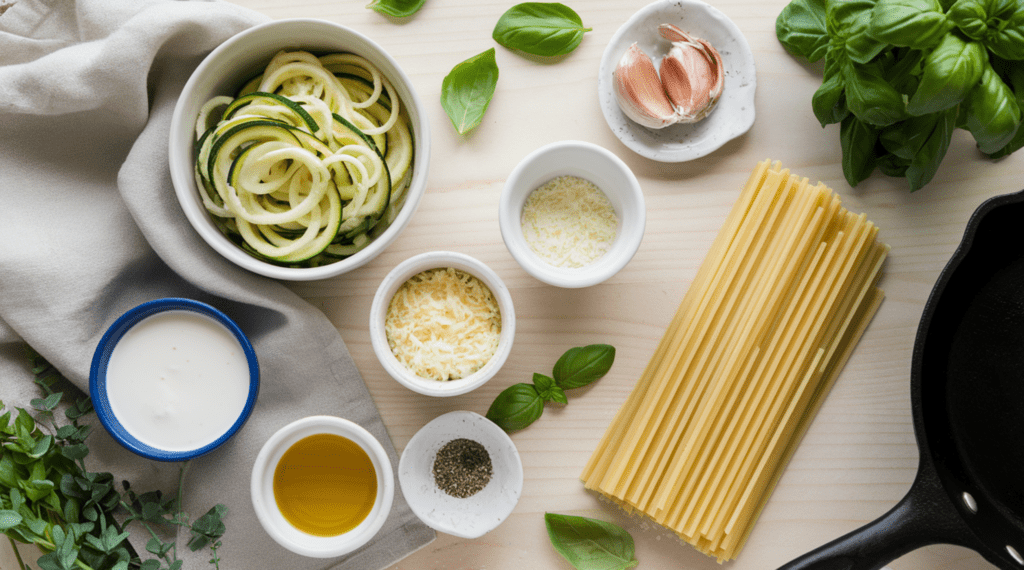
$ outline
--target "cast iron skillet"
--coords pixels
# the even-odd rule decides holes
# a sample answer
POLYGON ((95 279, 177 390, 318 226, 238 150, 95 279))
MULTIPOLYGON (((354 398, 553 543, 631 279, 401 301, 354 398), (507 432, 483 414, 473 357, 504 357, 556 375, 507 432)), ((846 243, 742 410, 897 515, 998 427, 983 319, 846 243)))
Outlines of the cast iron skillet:
POLYGON ((940 275, 924 310, 915 342, 911 375, 911 394, 915 432, 920 454, 918 473, 907 495, 890 511, 878 519, 783 566, 780 570, 876 570, 911 550, 933 543, 951 543, 974 549, 994 565, 1005 570, 1024 570, 1024 190, 1015 194, 992 198, 981 205, 970 219, 962 243, 940 275))

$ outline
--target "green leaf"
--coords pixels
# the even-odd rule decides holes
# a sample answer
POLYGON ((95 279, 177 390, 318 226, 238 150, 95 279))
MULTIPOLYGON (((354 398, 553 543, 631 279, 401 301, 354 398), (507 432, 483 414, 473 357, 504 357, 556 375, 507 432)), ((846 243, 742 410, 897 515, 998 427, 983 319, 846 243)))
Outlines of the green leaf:
POLYGON ((495 49, 491 48, 456 65, 442 81, 441 103, 459 135, 464 134, 479 125, 495 91, 499 73, 495 58, 495 49))
POLYGON ((564 404, 568 403, 567 397, 563 389, 556 384, 553 378, 539 373, 534 373, 533 378, 533 382, 536 389, 541 398, 545 401, 551 401, 564 404))
POLYGON ((936 48, 925 58, 922 77, 917 89, 907 104, 907 111, 914 115, 924 115, 941 111, 954 107, 961 102, 980 80, 987 61, 987 53, 981 44, 974 42, 965 42, 954 34, 947 34, 936 48))
POLYGON ((842 152, 842 166, 844 175, 850 185, 855 187, 858 183, 868 178, 876 167, 875 149, 879 131, 874 127, 859 120, 856 116, 851 114, 841 122, 840 137, 842 152))
POLYGON ((556 363, 553 370, 553 377, 557 385, 564 389, 571 389, 585 386, 604 376, 610 369, 614 361, 615 355, 615 347, 605 344, 594 344, 585 346, 572 348, 565 352, 556 363))
POLYGON ((506 11, 499 19, 492 33, 493 39, 499 44, 509 49, 517 50, 534 55, 550 57, 568 54, 577 48, 582 41, 585 33, 593 29, 584 26, 581 18, 574 10, 560 3, 527 2, 515 5, 506 11))
POLYGON ((870 33, 871 15, 875 0, 844 0, 840 2, 827 2, 826 22, 831 38, 830 42, 834 45, 843 45, 849 58, 858 63, 868 63, 888 46, 884 43, 874 38, 870 33))
POLYGON ((899 46, 926 49, 938 45, 944 35, 948 33, 955 25, 948 19, 938 0, 879 0, 872 9, 870 28, 870 34, 880 41, 899 46))
POLYGON ((986 66, 980 82, 968 95, 966 102, 966 127, 973 135, 981 151, 988 154, 996 153, 1012 141, 1021 123, 1022 114, 1013 92, 990 66, 986 66))
POLYGON ((21 524, 24 518, 15 510, 0 510, 0 531, 5 531, 21 524))
POLYGON ((603 521, 577 516, 545 513, 545 521, 551 545, 577 570, 623 570, 637 565, 634 542, 630 534, 619 526, 603 521))
POLYGON ((146 550, 151 553, 160 557, 163 557, 174 546, 174 542, 165 542, 156 537, 151 537, 146 544, 146 550))
POLYGON ((826 27, 826 13, 825 0, 793 0, 781 11, 776 21, 776 36, 785 49, 792 54, 805 57, 812 62, 817 61, 824 57, 829 45, 829 37, 826 27))
POLYGON ((1024 8, 1019 0, 957 0, 949 10, 948 17, 966 36, 983 44, 995 54, 1006 59, 1015 60, 1024 59, 1024 8))
MULTIPOLYGON (((1017 105, 1024 113, 1024 66, 1019 65, 1011 62, 1005 62, 999 59, 1000 68, 1005 67, 1007 79, 1011 88, 1015 94, 1017 105)), ((988 154, 990 158, 997 159, 1008 155, 1024 147, 1024 129, 1018 128, 1016 134, 1011 141, 1001 149, 996 152, 988 154)))
POLYGON ((841 64, 835 61, 839 56, 837 51, 833 50, 826 56, 823 82, 812 97, 812 110, 823 127, 842 121, 849 113, 845 98, 845 85, 843 77, 841 64))
POLYGON ((544 401, 533 384, 519 383, 508 387, 500 393, 492 403, 485 416, 506 431, 514 431, 522 429, 533 423, 542 415, 544 401))
POLYGON ((933 178, 947 151, 956 123, 957 109, 950 109, 942 112, 910 118, 890 128, 883 130, 879 137, 885 148, 897 156, 909 162, 905 174, 912 192, 921 189, 933 178))
POLYGON ((905 106, 903 96, 884 78, 881 65, 877 62, 865 65, 849 61, 843 65, 843 78, 845 86, 846 103, 851 112, 864 122, 876 126, 886 126, 901 120, 905 115, 905 106))
POLYGON ((426 0, 374 0, 365 7, 371 9, 377 12, 388 16, 401 18, 410 16, 418 11, 424 4, 426 0))

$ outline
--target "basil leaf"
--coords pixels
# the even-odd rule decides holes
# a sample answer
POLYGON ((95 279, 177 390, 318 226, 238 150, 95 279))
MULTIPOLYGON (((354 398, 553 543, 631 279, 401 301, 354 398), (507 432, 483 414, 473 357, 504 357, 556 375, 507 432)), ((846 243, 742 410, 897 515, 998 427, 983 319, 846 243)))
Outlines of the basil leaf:
POLYGON ((877 63, 865 65, 848 61, 842 66, 846 97, 846 102, 851 112, 864 122, 877 126, 886 126, 901 120, 905 115, 905 105, 903 97, 892 85, 885 80, 881 66, 877 63))
POLYGON ((899 157, 891 153, 886 153, 876 159, 876 166, 885 175, 893 177, 905 177, 907 171, 910 165, 910 161, 899 157))
POLYGON ((600 520, 577 516, 545 513, 545 522, 551 544, 576 570, 623 570, 637 565, 634 541, 630 534, 619 526, 600 520))
POLYGON ((594 344, 570 349, 563 354, 556 363, 553 370, 553 377, 556 384, 563 389, 569 389, 583 387, 604 376, 610 369, 614 361, 615 353, 615 348, 606 344, 594 344))
MULTIPOLYGON (((994 65, 998 60, 1001 68, 1006 68, 1005 76, 1009 82, 1010 87, 1015 94, 1017 105, 1024 113, 1024 66, 1019 65, 1012 62, 1005 62, 997 58, 993 58, 994 65)), ((1018 128, 1017 133, 1009 143, 1001 149, 993 153, 988 154, 990 158, 997 159, 1008 155, 1024 147, 1024 129, 1018 128)))
POLYGON ((495 91, 499 73, 495 58, 495 48, 490 48, 484 52, 457 64, 442 81, 441 103, 459 135, 464 134, 479 125, 495 91))
POLYGON ((1018 0, 958 0, 949 10, 948 17, 966 36, 982 43, 990 50, 1001 57, 1014 60, 1024 59, 1024 9, 1018 0))
POLYGON ((842 167, 844 175, 850 185, 855 187, 858 183, 868 178, 876 167, 875 150, 878 134, 877 129, 859 119, 851 114, 842 121, 840 131, 840 137, 842 152, 842 167))
POLYGON ((817 61, 826 55, 829 44, 829 37, 826 26, 826 15, 825 0, 792 0, 780 13, 776 21, 776 36, 785 49, 792 54, 802 56, 813 62, 817 61))
POLYGON ((968 95, 966 101, 966 127, 973 135, 981 151, 988 154, 994 153, 1005 147, 1014 137, 1020 125, 1021 119, 1021 111, 1013 92, 990 66, 986 66, 980 82, 968 95))
POLYGON ((888 151, 909 163, 904 174, 908 181, 911 191, 919 190, 932 179, 948 149, 952 134, 956 127, 957 108, 922 116, 911 117, 904 121, 882 131, 879 136, 879 140, 888 151))
POLYGON ((374 0, 365 7, 371 9, 377 12, 388 16, 401 18, 410 16, 418 11, 424 4, 426 0, 374 0))
POLYGON ((498 395, 486 413, 486 417, 506 431, 514 431, 522 429, 530 425, 542 415, 544 402, 534 384, 519 383, 508 387, 498 395))
POLYGON ((514 6, 506 11, 499 19, 492 33, 493 39, 504 47, 540 56, 555 56, 567 54, 575 50, 582 41, 584 34, 592 29, 584 26, 579 15, 569 7, 559 3, 526 2, 514 6))
POLYGON ((842 65, 837 59, 836 53, 833 49, 826 56, 823 81, 812 97, 812 110, 822 127, 842 121, 849 113, 845 99, 845 84, 842 72, 842 65))
POLYGON ((875 0, 844 0, 840 2, 827 2, 826 23, 834 45, 842 44, 851 60, 863 64, 871 61, 888 46, 884 43, 874 38, 870 33, 871 15, 875 0))
POLYGON ((556 384, 553 378, 539 373, 534 373, 533 378, 533 383, 540 397, 545 401, 551 401, 564 404, 568 403, 567 397, 563 389, 556 384))
POLYGON ((948 18, 938 0, 879 0, 872 10, 870 28, 870 34, 880 41, 899 46, 924 49, 936 46, 945 34, 955 26, 948 18))
POLYGON ((918 88, 907 103, 907 111, 914 115, 923 115, 937 112, 956 106, 979 81, 987 61, 987 53, 981 44, 974 42, 966 42, 954 34, 947 34, 933 51, 925 58, 923 71, 918 88))

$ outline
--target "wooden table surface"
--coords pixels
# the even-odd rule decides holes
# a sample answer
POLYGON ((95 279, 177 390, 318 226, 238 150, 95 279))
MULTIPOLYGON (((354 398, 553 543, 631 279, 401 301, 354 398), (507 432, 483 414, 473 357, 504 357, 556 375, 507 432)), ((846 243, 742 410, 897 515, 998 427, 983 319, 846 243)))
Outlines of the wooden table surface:
MULTIPOLYGON (((570 347, 599 341, 618 347, 612 372, 561 409, 549 405, 540 421, 512 436, 524 461, 525 481, 522 498, 512 515, 494 531, 475 541, 439 534, 435 542, 397 564, 394 569, 481 569, 570 568, 549 545, 542 516, 545 511, 589 516, 618 522, 633 534, 641 568, 713 569, 719 565, 659 526, 626 515, 583 489, 578 477, 596 444, 650 357, 745 180, 758 160, 770 158, 839 192, 850 210, 867 213, 892 249, 881 283, 887 297, 785 472, 739 558, 725 565, 738 570, 773 568, 886 512, 906 493, 915 474, 918 456, 911 417, 909 383, 912 344, 925 301, 940 271, 959 242, 969 215, 985 198, 1022 189, 1023 153, 994 164, 979 154, 967 132, 959 131, 932 184, 912 194, 903 181, 878 174, 852 189, 842 176, 838 126, 822 129, 811 112, 810 100, 821 81, 821 70, 787 54, 775 37, 774 22, 787 0, 714 0, 710 2, 737 24, 751 46, 757 69, 756 120, 750 131, 703 159, 677 164, 657 163, 636 155, 617 140, 603 118, 597 97, 598 66, 611 35, 648 0, 580 0, 569 3, 592 29, 575 52, 554 62, 525 57, 498 46, 490 36, 495 22, 515 2, 488 0, 429 0, 415 16, 398 22, 366 9, 362 0, 233 0, 274 18, 318 17, 350 26, 381 43, 407 72, 427 108, 433 139, 428 189, 410 225, 394 244, 367 266, 343 277, 291 286, 337 325, 370 389, 399 452, 419 428, 441 413, 461 409, 483 413, 502 388, 548 370, 561 353, 570 347), (648 221, 644 241, 630 264, 609 282, 582 290, 562 290, 539 282, 520 268, 503 245, 498 228, 498 196, 505 180, 518 161, 538 146, 565 139, 585 140, 609 148, 634 170, 646 196, 648 221), (414 254, 441 249, 464 252, 490 265, 510 287, 517 314, 517 334, 509 362, 489 384, 468 395, 440 400, 412 393, 388 377, 370 349, 367 316, 374 290, 391 267, 414 254), (468 135, 457 135, 439 103, 442 79, 455 64, 494 46, 501 78, 482 124, 468 135)), ((890 564, 894 570, 980 569, 992 567, 972 550, 938 545, 916 551, 890 564)))
MULTIPOLYGON (((886 298, 786 470, 738 559, 725 565, 736 570, 773 568, 888 511, 911 486, 918 458, 911 417, 909 383, 912 346, 924 303, 939 273, 958 244, 969 215, 985 198, 1022 189, 1024 153, 994 163, 979 155, 969 134, 959 130, 936 178, 922 190, 910 194, 905 182, 878 174, 852 189, 842 176, 838 126, 822 129, 811 112, 810 100, 821 81, 821 70, 787 54, 776 39, 773 23, 788 0, 710 0, 740 27, 751 47, 757 68, 756 120, 751 130, 703 159, 677 164, 654 163, 633 153, 615 138, 600 112, 597 91, 599 61, 612 34, 648 0, 569 0, 591 30, 575 52, 554 62, 525 57, 498 46, 490 37, 495 21, 514 2, 490 0, 428 0, 418 14, 399 22, 365 9, 366 0, 232 0, 274 18, 316 17, 347 25, 375 39, 399 61, 426 105, 433 137, 428 189, 409 227, 381 256, 351 274, 323 281, 291 284, 293 290, 324 311, 341 332, 400 452, 418 429, 441 413, 462 409, 483 413, 502 388, 548 370, 565 349, 598 341, 616 346, 617 358, 610 374, 560 408, 548 405, 541 420, 512 437, 522 457, 526 477, 522 497, 513 514, 497 529, 475 541, 439 534, 436 541, 395 565, 394 569, 502 570, 571 568, 549 545, 543 521, 544 511, 581 515, 617 522, 632 533, 641 568, 714 569, 720 565, 654 524, 628 516, 584 490, 578 478, 593 449, 649 359, 755 162, 768 157, 839 192, 849 210, 864 212, 881 227, 880 238, 892 247, 881 282, 886 298), (629 265, 608 282, 579 291, 544 285, 521 270, 503 245, 498 226, 498 197, 506 177, 521 158, 540 145, 569 138, 587 141, 609 148, 634 170, 646 196, 648 221, 642 246, 629 265), (517 334, 509 362, 489 384, 465 396, 437 399, 415 394, 388 377, 374 356, 368 334, 368 312, 375 289, 389 269, 414 254, 441 249, 467 253, 490 265, 511 289, 517 315, 517 334), (439 103, 442 79, 455 64, 495 46, 501 79, 482 124, 468 135, 457 135, 439 103)), ((951 545, 916 550, 889 565, 894 570, 982 569, 992 567, 974 552, 951 545)))

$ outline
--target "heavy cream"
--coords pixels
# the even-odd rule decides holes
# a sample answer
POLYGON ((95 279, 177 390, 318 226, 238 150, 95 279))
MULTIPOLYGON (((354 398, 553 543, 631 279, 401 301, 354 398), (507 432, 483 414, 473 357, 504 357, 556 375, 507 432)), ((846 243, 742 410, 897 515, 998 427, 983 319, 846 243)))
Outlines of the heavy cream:
POLYGON ((159 313, 145 318, 126 332, 112 351, 106 371, 106 390, 112 411, 125 430, 147 445, 166 451, 186 451, 196 449, 211 443, 227 432, 243 411, 249 392, 249 368, 245 353, 238 341, 227 328, 210 317, 189 311, 178 310, 159 313))

